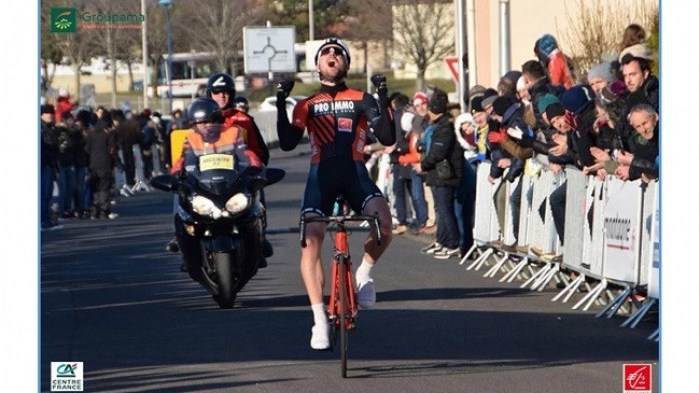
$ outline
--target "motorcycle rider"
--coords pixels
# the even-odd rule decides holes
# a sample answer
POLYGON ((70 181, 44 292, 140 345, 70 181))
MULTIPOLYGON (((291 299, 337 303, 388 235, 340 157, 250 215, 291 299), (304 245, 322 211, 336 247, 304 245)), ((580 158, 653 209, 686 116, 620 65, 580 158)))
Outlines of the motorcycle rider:
MULTIPOLYGON (((237 125, 226 126, 224 115, 217 102, 210 98, 203 97, 193 101, 188 108, 188 112, 192 127, 184 140, 182 158, 171 172, 176 173, 183 171, 191 172, 197 169, 200 156, 210 154, 238 154, 242 152, 243 156, 238 157, 239 161, 247 162, 251 166, 263 166, 256 154, 245 147, 245 129, 237 125)), ((272 255, 263 244, 263 253, 266 258, 272 255)), ((263 268, 267 266, 265 258, 258 267, 263 268)), ((265 238, 262 243, 269 243, 265 238)))
MULTIPOLYGON (((367 215, 379 214, 382 244, 376 242, 377 235, 373 229, 365 242, 362 262, 356 272, 357 298, 359 306, 366 309, 374 306, 376 295, 371 270, 392 240, 392 219, 387 201, 371 179, 364 164, 363 149, 366 142, 367 130, 371 129, 382 144, 389 146, 395 144, 395 136, 387 92, 385 77, 381 75, 374 75, 371 80, 378 89, 378 101, 368 93, 346 87, 345 81, 351 61, 349 49, 341 39, 328 38, 320 46, 315 54, 316 71, 320 73, 321 84, 320 91, 296 104, 291 123, 288 118, 284 102, 293 88, 293 81, 280 82, 277 94, 277 129, 281 148, 285 151, 294 150, 307 127, 311 143, 311 164, 303 200, 301 215, 330 215, 335 197, 341 192, 355 212, 367 215)), ((324 275, 321 260, 321 252, 327 224, 321 223, 308 223, 306 230, 307 246, 301 250, 300 269, 314 316, 310 346, 316 350, 324 350, 330 347, 328 320, 324 309, 323 296, 324 275)))

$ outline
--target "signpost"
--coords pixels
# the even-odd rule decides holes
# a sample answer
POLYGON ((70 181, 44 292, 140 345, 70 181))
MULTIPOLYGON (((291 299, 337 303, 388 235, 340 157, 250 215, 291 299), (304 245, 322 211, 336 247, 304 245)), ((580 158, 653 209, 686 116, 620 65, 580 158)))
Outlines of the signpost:
POLYGON ((278 26, 272 27, 268 25, 267 27, 244 27, 244 65, 245 73, 259 73, 266 72, 270 73, 270 81, 272 72, 296 72, 296 61, 294 48, 295 40, 295 26, 278 26))

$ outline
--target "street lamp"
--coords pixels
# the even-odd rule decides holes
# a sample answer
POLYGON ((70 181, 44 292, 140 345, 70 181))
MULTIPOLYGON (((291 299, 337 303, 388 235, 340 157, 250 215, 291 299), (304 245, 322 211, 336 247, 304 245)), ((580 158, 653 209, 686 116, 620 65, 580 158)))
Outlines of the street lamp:
POLYGON ((172 113, 173 109, 172 79, 172 39, 171 20, 172 0, 158 0, 158 6, 165 7, 167 11, 167 34, 168 58, 166 74, 168 87, 169 109, 169 113, 172 113))

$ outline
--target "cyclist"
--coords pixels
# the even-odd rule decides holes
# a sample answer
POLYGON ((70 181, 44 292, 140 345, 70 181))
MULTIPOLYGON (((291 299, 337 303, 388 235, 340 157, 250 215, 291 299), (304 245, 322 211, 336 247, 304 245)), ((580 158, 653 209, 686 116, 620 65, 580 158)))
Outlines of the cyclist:
MULTIPOLYGON (((344 81, 349 69, 351 57, 347 45, 339 38, 328 38, 320 46, 315 55, 316 71, 320 73, 321 84, 320 91, 297 103, 293 112, 293 120, 289 121, 285 107, 285 101, 293 88, 293 81, 281 81, 277 95, 278 120, 277 129, 281 150, 292 151, 303 137, 304 129, 308 129, 312 152, 310 167, 300 215, 330 215, 336 195, 343 194, 351 208, 359 214, 371 215, 378 213, 381 223, 382 244, 377 244, 375 232, 371 231, 365 243, 362 262, 356 272, 357 298, 359 306, 366 309, 374 306, 376 295, 371 270, 392 240, 392 223, 390 211, 387 201, 371 179, 364 164, 363 150, 367 136, 367 131, 372 131, 383 145, 389 146, 395 144, 395 135, 387 92, 386 78, 381 75, 373 75, 372 80, 378 91, 378 102, 368 93, 347 87, 344 81)), ((324 277, 321 259, 321 252, 326 226, 322 223, 309 223, 307 227, 307 246, 301 250, 300 270, 309 298, 314 317, 310 344, 313 349, 320 350, 329 348, 329 326, 323 303, 323 289, 324 277)))

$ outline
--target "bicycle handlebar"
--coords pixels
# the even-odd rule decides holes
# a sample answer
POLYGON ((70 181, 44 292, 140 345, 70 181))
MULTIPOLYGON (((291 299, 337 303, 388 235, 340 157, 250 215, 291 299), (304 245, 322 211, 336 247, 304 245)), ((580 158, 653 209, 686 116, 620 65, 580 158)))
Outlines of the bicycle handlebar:
POLYGON ((322 217, 324 216, 301 217, 300 222, 300 243, 302 248, 305 248, 307 244, 305 239, 306 235, 305 236, 306 223, 312 222, 335 223, 344 227, 344 222, 351 221, 355 222, 364 221, 368 221, 373 223, 377 234, 377 241, 378 245, 381 245, 382 240, 380 228, 380 220, 377 212, 372 216, 350 216, 342 215, 322 217))

